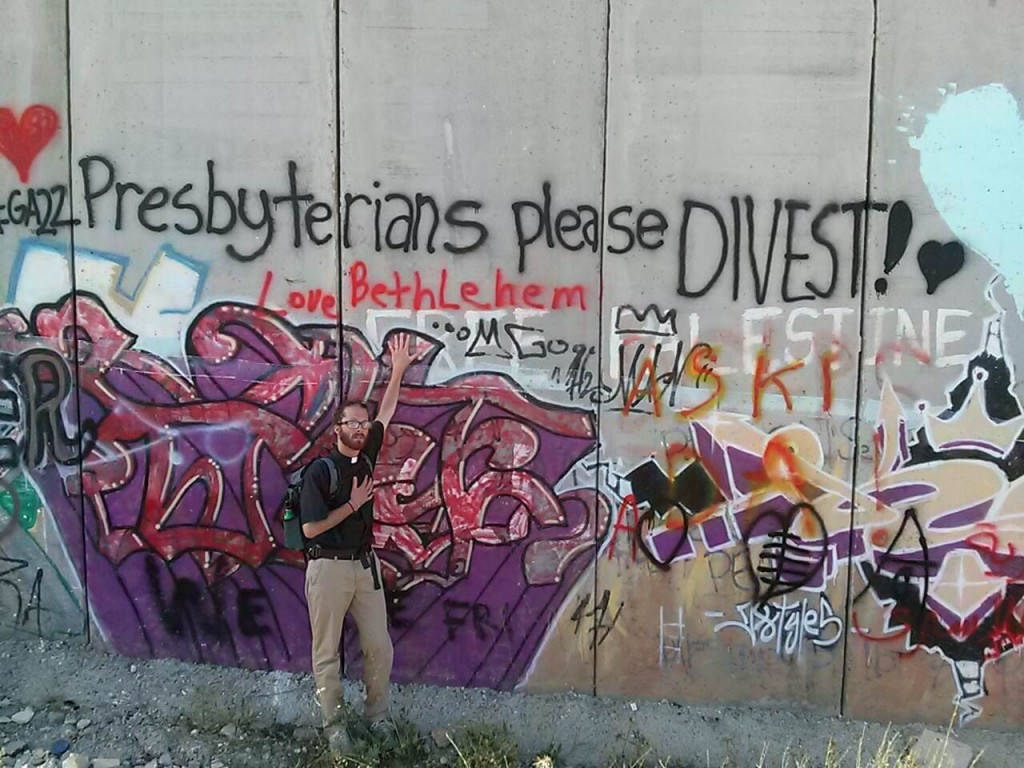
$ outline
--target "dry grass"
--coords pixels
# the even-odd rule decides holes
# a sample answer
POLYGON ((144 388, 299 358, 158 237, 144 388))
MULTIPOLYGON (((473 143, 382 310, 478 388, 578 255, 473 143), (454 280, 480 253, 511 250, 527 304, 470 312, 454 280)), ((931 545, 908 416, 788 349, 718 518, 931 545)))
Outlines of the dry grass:
MULTIPOLYGON (((912 751, 913 744, 901 734, 887 727, 874 751, 865 743, 866 727, 857 743, 856 753, 851 756, 849 749, 840 754, 833 739, 829 740, 825 755, 820 758, 792 755, 787 747, 778 768, 946 768, 946 757, 952 726, 952 719, 939 749, 921 757, 912 751)), ((767 760, 768 746, 766 744, 756 768, 774 768, 767 760)), ((980 753, 970 762, 970 768, 977 768, 981 757, 980 753)))
POLYGON ((461 733, 458 744, 450 734, 446 737, 458 756, 457 768, 519 768, 519 750, 506 727, 472 726, 461 733))
MULTIPOLYGON (((396 737, 385 743, 357 726, 351 729, 356 749, 352 755, 343 757, 331 755, 325 748, 316 756, 313 766, 321 768, 565 768, 557 747, 553 747, 523 763, 519 759, 519 749, 507 728, 502 726, 471 725, 446 733, 447 745, 438 748, 429 737, 421 736, 415 726, 407 720, 399 719, 396 737)), ((708 768, 946 768, 945 756, 951 732, 951 724, 936 754, 927 754, 920 758, 912 751, 912 740, 888 727, 876 745, 869 744, 866 727, 854 748, 840 750, 834 740, 830 738, 823 755, 799 755, 787 745, 778 761, 769 759, 771 744, 765 744, 757 763, 740 763, 728 758, 720 765, 712 765, 709 758, 696 764, 691 757, 658 757, 645 738, 635 733, 628 738, 625 749, 602 764, 602 768, 692 768, 697 765, 708 768)), ((971 762, 970 768, 977 768, 981 754, 971 762)))
MULTIPOLYGON (((312 759, 311 768, 520 768, 518 747, 506 727, 476 724, 457 729, 454 736, 447 734, 448 745, 438 748, 429 736, 421 735, 416 726, 403 716, 395 718, 396 730, 393 737, 385 738, 369 730, 353 712, 347 712, 348 731, 353 745, 351 755, 333 755, 323 742, 312 759)), ((555 763, 550 768, 558 768, 555 763)))

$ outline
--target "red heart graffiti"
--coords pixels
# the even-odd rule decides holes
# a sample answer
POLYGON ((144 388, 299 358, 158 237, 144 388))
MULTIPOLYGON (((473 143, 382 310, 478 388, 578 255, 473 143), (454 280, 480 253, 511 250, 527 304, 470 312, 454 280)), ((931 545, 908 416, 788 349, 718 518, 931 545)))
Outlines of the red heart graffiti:
POLYGON ((4 155, 14 166, 22 183, 29 181, 31 166, 40 152, 51 140, 56 133, 59 126, 59 116, 52 108, 42 105, 32 105, 24 111, 19 121, 11 110, 5 107, 0 108, 0 154, 4 155))

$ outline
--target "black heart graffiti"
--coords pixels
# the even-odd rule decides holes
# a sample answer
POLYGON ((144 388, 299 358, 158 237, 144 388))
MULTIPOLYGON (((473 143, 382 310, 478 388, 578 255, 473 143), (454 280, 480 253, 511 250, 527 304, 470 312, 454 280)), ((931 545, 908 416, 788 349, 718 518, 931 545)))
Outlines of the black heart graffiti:
POLYGON ((933 295, 941 284, 958 273, 962 268, 965 262, 965 253, 961 243, 954 241, 943 244, 936 241, 927 241, 920 247, 917 257, 920 270, 926 281, 928 295, 933 295))

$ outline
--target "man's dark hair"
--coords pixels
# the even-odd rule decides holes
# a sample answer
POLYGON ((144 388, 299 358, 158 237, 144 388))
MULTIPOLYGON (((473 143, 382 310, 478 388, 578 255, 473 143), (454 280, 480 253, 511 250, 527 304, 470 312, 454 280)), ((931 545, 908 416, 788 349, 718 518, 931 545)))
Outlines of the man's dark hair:
POLYGON ((345 420, 344 413, 348 407, 359 407, 365 410, 369 417, 371 414, 370 403, 355 399, 351 399, 342 402, 334 413, 333 424, 338 425, 345 420))

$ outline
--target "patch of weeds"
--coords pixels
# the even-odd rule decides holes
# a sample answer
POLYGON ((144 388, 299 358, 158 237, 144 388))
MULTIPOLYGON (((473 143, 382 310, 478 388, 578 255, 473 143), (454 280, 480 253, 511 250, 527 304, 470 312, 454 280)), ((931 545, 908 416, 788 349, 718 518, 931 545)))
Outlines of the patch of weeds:
MULTIPOLYGON (((855 768, 942 768, 946 763, 946 743, 936 754, 930 755, 922 761, 916 754, 912 752, 909 743, 897 732, 890 732, 888 726, 873 756, 869 755, 867 761, 864 761, 863 748, 864 734, 862 733, 858 746, 855 768)), ((970 765, 975 766, 980 758, 978 754, 970 765)), ((949 730, 945 737, 949 739, 949 730)), ((839 768, 839 762, 833 764, 839 768)))
POLYGON ((216 733, 229 724, 233 724, 240 729, 249 728, 255 720, 255 715, 250 705, 243 703, 236 709, 225 706, 225 700, 222 692, 213 687, 200 687, 193 692, 186 710, 181 717, 188 728, 207 733, 216 733))
POLYGON ((606 764, 605 768, 671 768, 669 761, 659 759, 655 762, 651 755, 653 750, 648 741, 643 735, 633 731, 629 736, 626 747, 606 764))
MULTIPOLYGON (((372 730, 360 719, 354 723, 350 723, 348 728, 355 750, 353 757, 356 765, 365 766, 396 768, 419 768, 429 766, 431 757, 429 746, 418 730, 416 726, 404 717, 397 717, 392 719, 396 727, 391 735, 382 735, 372 730)), ((340 765, 350 765, 343 760, 340 765)))
POLYGON ((456 766, 460 768, 519 768, 519 750, 506 725, 497 726, 491 725, 472 725, 458 731, 458 741, 449 735, 449 740, 457 755, 456 766))
MULTIPOLYGON (((312 768, 520 768, 518 746, 505 726, 473 725, 458 729, 454 735, 448 735, 448 745, 436 748, 418 732, 417 727, 404 717, 394 718, 396 728, 391 736, 383 736, 369 729, 363 721, 346 711, 345 723, 353 746, 348 755, 333 755, 323 741, 307 763, 312 768)), ((549 768, 543 762, 536 768, 549 768)), ((553 761, 550 768, 558 768, 553 761)))
MULTIPOLYGON (((840 753, 833 739, 829 739, 825 753, 821 758, 794 756, 787 745, 778 768, 866 768, 942 768, 947 765, 946 754, 952 723, 946 733, 946 742, 934 753, 921 758, 912 750, 912 744, 902 734, 887 727, 874 751, 865 743, 866 727, 859 739, 853 755, 850 750, 840 753)), ((756 768, 772 768, 773 764, 766 761, 770 745, 766 744, 756 768)), ((979 753, 971 762, 969 768, 976 768, 981 758, 979 753)))
POLYGON ((431 749, 428 743, 420 734, 414 723, 401 716, 393 718, 395 728, 393 733, 385 735, 370 729, 358 714, 351 707, 345 707, 343 722, 348 733, 352 748, 346 756, 333 754, 322 737, 309 764, 312 768, 441 768, 440 755, 431 749))
POLYGON ((534 756, 530 763, 530 768, 559 768, 558 758, 561 750, 558 745, 552 744, 548 749, 541 753, 534 756))
POLYGON ((326 743, 322 743, 312 751, 310 755, 298 761, 288 768, 338 768, 338 766, 342 766, 341 759, 331 753, 327 748, 326 743))

